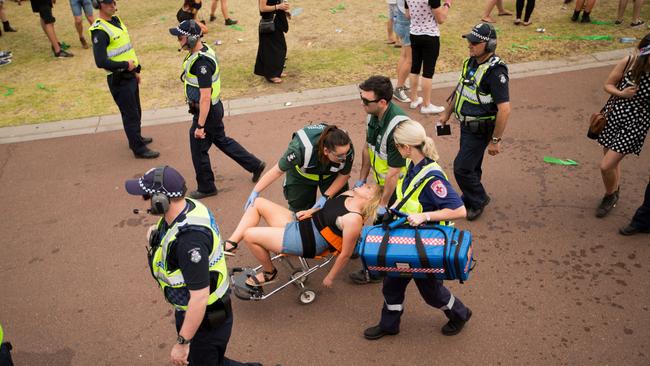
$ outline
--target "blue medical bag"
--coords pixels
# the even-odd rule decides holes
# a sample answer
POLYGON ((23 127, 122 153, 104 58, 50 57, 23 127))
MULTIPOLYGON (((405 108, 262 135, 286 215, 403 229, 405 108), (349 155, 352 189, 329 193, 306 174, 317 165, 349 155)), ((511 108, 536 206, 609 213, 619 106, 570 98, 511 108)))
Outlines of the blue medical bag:
POLYGON ((373 275, 379 276, 425 278, 445 280, 458 280, 462 283, 469 278, 469 273, 473 268, 473 261, 472 238, 470 232, 457 229, 452 226, 445 226, 433 225, 414 227, 403 225, 404 220, 402 219, 389 225, 367 226, 363 228, 360 240, 357 249, 365 268, 373 275))

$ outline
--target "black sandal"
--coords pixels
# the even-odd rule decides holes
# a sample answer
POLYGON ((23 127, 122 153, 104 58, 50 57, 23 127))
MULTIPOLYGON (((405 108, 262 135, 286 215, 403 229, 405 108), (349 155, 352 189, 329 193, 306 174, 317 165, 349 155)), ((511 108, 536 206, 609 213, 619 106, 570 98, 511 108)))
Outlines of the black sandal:
POLYGON ((236 242, 229 240, 225 240, 224 243, 224 255, 229 256, 235 256, 236 252, 238 248, 238 242, 236 242), (230 245, 233 246, 229 249, 226 249, 226 243, 232 244, 230 245))
POLYGON ((277 277, 278 272, 276 268, 274 268, 273 271, 269 272, 264 271, 263 274, 264 281, 260 282, 257 277, 258 276, 250 275, 248 277, 253 280, 254 283, 250 283, 247 281, 245 282, 247 286, 254 287, 260 287, 275 282, 277 277))

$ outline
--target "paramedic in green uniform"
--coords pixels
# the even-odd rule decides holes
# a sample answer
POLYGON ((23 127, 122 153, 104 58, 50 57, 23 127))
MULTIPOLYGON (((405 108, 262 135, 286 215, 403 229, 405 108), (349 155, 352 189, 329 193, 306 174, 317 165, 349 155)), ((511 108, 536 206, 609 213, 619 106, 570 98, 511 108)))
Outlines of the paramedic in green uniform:
MULTIPOLYGON (((347 133, 334 125, 321 124, 309 125, 294 133, 287 149, 276 165, 264 174, 252 191, 245 205, 245 210, 252 205, 261 192, 284 174, 283 193, 288 202, 290 210, 297 213, 297 217, 300 218, 300 211, 316 208, 322 208, 326 201, 342 192, 348 190, 348 181, 354 158, 354 152, 351 140, 347 133), (321 197, 316 201, 317 189, 321 191, 321 197)), ((236 243, 228 242, 227 251, 236 249, 236 243)))

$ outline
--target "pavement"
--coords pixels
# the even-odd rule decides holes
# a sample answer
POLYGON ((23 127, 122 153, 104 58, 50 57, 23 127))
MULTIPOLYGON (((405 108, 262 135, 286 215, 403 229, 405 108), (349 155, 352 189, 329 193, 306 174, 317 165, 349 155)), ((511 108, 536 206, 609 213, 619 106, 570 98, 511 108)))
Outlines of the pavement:
MULTIPOLYGON (((259 303, 233 299, 235 322, 227 356, 242 361, 260 361, 267 365, 428 365, 435 364, 536 365, 649 364, 650 303, 650 235, 620 236, 616 230, 627 223, 640 203, 649 177, 650 157, 647 146, 640 156, 626 156, 622 166, 621 201, 608 217, 599 220, 593 215, 603 193, 598 165, 603 149, 585 136, 587 117, 607 100, 601 86, 619 55, 601 59, 555 61, 555 66, 524 71, 513 65, 511 87, 513 110, 504 138, 502 155, 485 158, 483 180, 493 200, 479 221, 457 220, 457 227, 472 231, 478 264, 467 283, 445 282, 454 294, 473 310, 473 317, 459 336, 445 337, 439 331, 446 321, 442 312, 425 304, 414 285, 408 287, 400 334, 375 341, 364 340, 362 331, 378 322, 383 301, 379 284, 360 286, 348 282, 346 274, 359 268, 359 261, 352 261, 329 290, 321 286, 324 270, 312 274, 306 284, 318 294, 311 305, 300 305, 296 288, 290 287, 259 303), (578 161, 578 166, 555 166, 541 161, 545 155, 578 161)), ((76 133, 64 123, 43 133, 17 132, 2 139, 31 137, 31 141, 0 144, 0 221, 4 223, 0 231, 0 316, 6 339, 14 343, 14 360, 17 365, 169 365, 169 352, 176 338, 171 307, 165 302, 146 266, 145 228, 155 222, 153 216, 132 213, 134 208, 145 209, 147 203, 124 192, 124 180, 138 176, 154 165, 169 164, 185 175, 191 190, 195 185, 188 145, 188 123, 170 123, 176 118, 168 116, 144 128, 145 135, 154 137, 153 147, 163 155, 153 162, 133 159, 121 128, 100 133, 99 119, 93 130, 76 133)), ((332 100, 313 91, 228 103, 227 133, 270 164, 280 157, 294 131, 313 121, 334 122, 348 130, 355 145, 362 145, 365 117, 355 87, 331 91, 329 98, 349 98, 332 100)), ((250 175, 214 148, 211 154, 220 194, 202 201, 212 209, 224 236, 232 232, 243 211, 243 205, 252 187, 250 175)), ((435 137, 443 168, 452 176, 452 161, 458 149, 458 126, 453 126, 452 136, 435 137)), ((229 267, 254 265, 255 261, 244 246, 228 263, 229 267)), ((456 75, 449 75, 448 83, 433 90, 434 102, 448 97, 456 75)), ((283 203, 281 184, 275 182, 262 196, 283 203)), ((410 111, 411 115, 433 133, 436 118, 410 111)), ((355 162, 352 177, 357 177, 361 161, 355 162)), ((281 279, 291 274, 280 266, 281 279)))

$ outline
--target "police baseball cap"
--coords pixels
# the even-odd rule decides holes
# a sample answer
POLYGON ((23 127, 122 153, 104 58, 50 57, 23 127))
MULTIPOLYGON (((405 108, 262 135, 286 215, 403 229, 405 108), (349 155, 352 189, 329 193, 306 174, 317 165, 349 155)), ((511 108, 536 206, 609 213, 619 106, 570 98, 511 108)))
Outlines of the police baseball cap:
POLYGON ((169 29, 170 34, 176 36, 189 36, 193 35, 198 36, 202 35, 201 29, 197 22, 193 20, 183 20, 177 27, 169 29))
POLYGON ((493 26, 487 23, 479 23, 473 27, 470 33, 462 35, 463 38, 465 38, 469 41, 475 43, 487 42, 491 39, 496 40, 497 36, 496 31, 493 26))
POLYGON ((125 188, 128 193, 132 195, 152 195, 155 193, 161 193, 169 197, 183 197, 187 191, 184 178, 178 171, 171 167, 165 166, 166 167, 153 168, 148 171, 141 177, 137 179, 133 179, 125 181, 125 188), (158 168, 164 169, 163 174, 162 185, 154 181, 155 173, 158 168))

